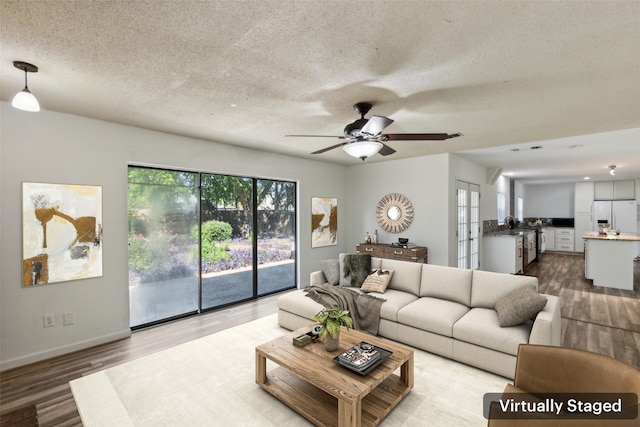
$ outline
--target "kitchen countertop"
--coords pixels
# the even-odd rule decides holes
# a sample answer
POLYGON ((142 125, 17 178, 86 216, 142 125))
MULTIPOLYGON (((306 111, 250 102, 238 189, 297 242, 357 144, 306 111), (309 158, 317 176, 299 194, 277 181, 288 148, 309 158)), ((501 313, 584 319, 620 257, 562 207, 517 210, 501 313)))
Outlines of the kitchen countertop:
POLYGON ((607 241, 640 241, 640 235, 633 233, 621 233, 615 236, 602 235, 595 231, 585 232, 582 239, 606 240, 607 241))

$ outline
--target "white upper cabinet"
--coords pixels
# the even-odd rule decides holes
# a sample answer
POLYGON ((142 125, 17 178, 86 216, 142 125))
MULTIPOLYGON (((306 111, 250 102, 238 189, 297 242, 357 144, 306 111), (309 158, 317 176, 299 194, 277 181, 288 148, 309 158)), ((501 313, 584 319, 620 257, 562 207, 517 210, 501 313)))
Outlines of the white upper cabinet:
POLYGON ((594 182, 594 200, 613 200, 613 181, 605 181, 601 182, 594 182))
POLYGON ((581 182, 575 184, 575 194, 574 198, 575 208, 575 213, 592 213, 594 197, 594 182, 581 182))
POLYGON ((631 200, 635 199, 635 180, 625 180, 623 181, 614 181, 613 194, 613 200, 631 200))
POLYGON ((635 180, 622 180, 620 181, 614 181, 594 182, 594 200, 631 200, 635 199, 635 180))

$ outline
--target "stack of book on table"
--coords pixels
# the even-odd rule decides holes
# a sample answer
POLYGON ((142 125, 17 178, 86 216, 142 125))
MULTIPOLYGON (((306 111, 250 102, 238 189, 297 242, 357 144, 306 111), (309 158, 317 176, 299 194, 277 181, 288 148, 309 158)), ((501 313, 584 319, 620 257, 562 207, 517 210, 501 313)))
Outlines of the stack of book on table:
POLYGON ((339 363, 351 369, 358 371, 363 371, 370 367, 380 359, 381 354, 373 345, 363 342, 350 348, 338 356, 339 363))

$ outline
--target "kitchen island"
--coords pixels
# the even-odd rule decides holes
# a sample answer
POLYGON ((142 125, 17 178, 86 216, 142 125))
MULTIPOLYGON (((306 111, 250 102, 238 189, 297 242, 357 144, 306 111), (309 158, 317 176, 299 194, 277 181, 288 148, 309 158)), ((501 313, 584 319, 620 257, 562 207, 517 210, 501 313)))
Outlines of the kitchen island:
POLYGON ((583 236, 585 243, 585 278, 593 280, 594 286, 601 286, 629 290, 633 290, 633 278, 634 246, 640 242, 640 235, 632 233, 621 233, 615 236, 603 235, 597 232, 585 232, 583 236))

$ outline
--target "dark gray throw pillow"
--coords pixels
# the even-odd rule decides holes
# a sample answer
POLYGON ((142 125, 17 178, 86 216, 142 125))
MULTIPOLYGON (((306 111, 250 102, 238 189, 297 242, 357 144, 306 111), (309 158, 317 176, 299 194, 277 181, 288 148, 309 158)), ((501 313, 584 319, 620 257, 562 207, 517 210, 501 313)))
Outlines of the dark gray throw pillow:
POLYGON ((321 270, 325 278, 329 284, 334 285, 338 285, 340 278, 340 268, 338 259, 331 259, 329 260, 321 260, 320 262, 321 270))
POLYGON ((521 324, 537 315, 546 305, 547 299, 541 295, 534 289, 530 287, 523 287, 515 290, 506 295, 497 301, 495 308, 497 313, 500 326, 503 327, 513 326, 521 324))

